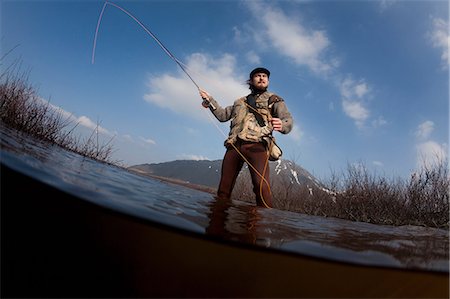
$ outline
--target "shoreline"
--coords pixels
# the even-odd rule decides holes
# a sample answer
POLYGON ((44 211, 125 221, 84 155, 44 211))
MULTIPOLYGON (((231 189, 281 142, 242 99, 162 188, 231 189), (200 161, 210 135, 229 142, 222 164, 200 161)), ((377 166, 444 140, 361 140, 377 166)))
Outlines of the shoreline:
POLYGON ((126 169, 128 172, 146 177, 148 177, 163 182, 170 183, 176 185, 178 185, 192 189, 215 195, 216 193, 216 189, 208 186, 193 184, 189 182, 177 179, 169 178, 152 174, 131 169, 126 169))

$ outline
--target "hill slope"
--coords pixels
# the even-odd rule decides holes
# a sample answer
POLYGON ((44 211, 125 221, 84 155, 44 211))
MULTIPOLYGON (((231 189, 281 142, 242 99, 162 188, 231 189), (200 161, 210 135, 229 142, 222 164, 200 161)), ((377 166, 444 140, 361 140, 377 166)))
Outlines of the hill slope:
MULTIPOLYGON (((201 160, 197 161, 193 160, 177 160, 169 162, 145 164, 130 166, 128 170, 142 174, 153 175, 172 179, 176 179, 188 183, 216 188, 220 180, 222 160, 201 160)), ((305 186, 312 189, 316 188, 323 189, 323 186, 316 178, 303 168, 288 160, 280 160, 275 162, 270 162, 271 175, 271 179, 281 179, 291 184, 296 184, 305 186)), ((241 173, 248 172, 248 168, 245 164, 241 173)))

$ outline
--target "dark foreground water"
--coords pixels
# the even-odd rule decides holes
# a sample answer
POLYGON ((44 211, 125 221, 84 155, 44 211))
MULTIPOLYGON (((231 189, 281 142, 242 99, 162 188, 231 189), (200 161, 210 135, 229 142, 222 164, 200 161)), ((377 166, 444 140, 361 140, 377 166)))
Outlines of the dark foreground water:
POLYGON ((448 231, 444 230, 412 226, 397 227, 376 225, 331 218, 312 216, 273 209, 264 209, 245 202, 235 201, 228 203, 215 202, 213 195, 137 175, 120 168, 103 164, 62 149, 56 146, 50 146, 5 128, 0 127, 0 158, 2 163, 13 169, 85 200, 110 209, 190 232, 201 234, 213 235, 215 239, 247 243, 279 250, 338 261, 374 266, 429 270, 443 272, 449 272, 449 240, 448 231))

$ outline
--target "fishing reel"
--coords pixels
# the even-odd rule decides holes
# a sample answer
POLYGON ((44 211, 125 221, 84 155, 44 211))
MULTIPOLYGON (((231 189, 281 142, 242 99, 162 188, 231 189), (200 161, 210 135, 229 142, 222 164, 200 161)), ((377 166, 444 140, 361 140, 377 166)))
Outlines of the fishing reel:
POLYGON ((216 108, 207 98, 203 98, 202 106, 206 108, 207 108, 211 107, 214 111, 216 108))

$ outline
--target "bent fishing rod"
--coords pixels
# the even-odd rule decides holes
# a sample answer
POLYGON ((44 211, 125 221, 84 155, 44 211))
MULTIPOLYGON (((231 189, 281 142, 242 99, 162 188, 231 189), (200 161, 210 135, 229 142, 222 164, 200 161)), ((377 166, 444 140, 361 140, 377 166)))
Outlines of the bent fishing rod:
MULTIPOLYGON (((135 21, 147 34, 153 38, 160 47, 169 57, 171 59, 176 63, 187 76, 190 80, 196 87, 199 92, 201 90, 199 86, 188 72, 185 67, 157 37, 157 36, 133 15, 125 9, 118 5, 110 1, 105 1, 98 20, 94 38, 94 41, 91 64, 95 64, 95 53, 98 34, 99 29, 103 16, 105 10, 107 5, 110 5, 117 8, 123 12, 135 21)), ((206 108, 209 104, 213 109, 217 109, 208 99, 203 98, 203 104, 206 108)))
MULTIPOLYGON (((91 63, 94 64, 95 62, 95 56, 96 46, 98 35, 99 29, 103 16, 105 10, 108 4, 117 8, 127 15, 137 23, 147 34, 153 38, 160 47, 181 69, 195 86, 199 92, 201 90, 199 86, 188 72, 182 62, 178 60, 164 44, 159 40, 155 34, 151 31, 141 22, 132 14, 125 9, 118 5, 110 1, 105 1, 100 14, 99 17, 96 28, 93 45, 92 58, 91 63)), ((270 191, 270 185, 262 174, 254 167, 234 144, 231 144, 232 146, 243 159, 261 178, 260 188, 262 193, 262 184, 263 182, 268 185, 270 191)), ((214 110, 217 108, 207 98, 203 98, 203 106, 206 107, 210 106, 214 110)), ((266 164, 263 173, 265 173, 269 157, 268 153, 266 164)), ((266 208, 270 208, 265 201, 263 197, 262 199, 264 204, 266 208)), ((214 124, 225 137, 225 134, 220 130, 214 122, 214 124)))

